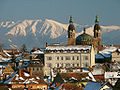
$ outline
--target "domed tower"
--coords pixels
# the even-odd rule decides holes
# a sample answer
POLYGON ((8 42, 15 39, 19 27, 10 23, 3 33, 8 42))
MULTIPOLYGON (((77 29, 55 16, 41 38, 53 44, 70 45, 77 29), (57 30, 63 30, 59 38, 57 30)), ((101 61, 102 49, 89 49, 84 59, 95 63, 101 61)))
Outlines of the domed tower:
POLYGON ((98 51, 101 46, 101 29, 99 23, 98 15, 96 15, 95 23, 94 28, 94 47, 97 48, 98 51))
POLYGON ((83 34, 79 35, 76 39, 76 45, 92 45, 93 41, 93 37, 92 36, 87 34, 85 31, 86 31, 84 27, 84 31, 83 34))
POLYGON ((72 15, 70 17, 68 29, 68 45, 75 45, 76 44, 75 35, 75 28, 73 24, 72 15))

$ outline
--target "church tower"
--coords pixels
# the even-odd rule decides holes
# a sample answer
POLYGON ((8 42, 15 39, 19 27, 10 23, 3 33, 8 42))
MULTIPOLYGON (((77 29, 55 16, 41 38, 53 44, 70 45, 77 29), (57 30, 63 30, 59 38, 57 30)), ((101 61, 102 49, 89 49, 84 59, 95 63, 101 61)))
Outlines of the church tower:
POLYGON ((98 15, 96 15, 95 23, 94 28, 94 47, 98 49, 96 50, 99 51, 99 49, 101 46, 101 29, 99 23, 98 15))
POLYGON ((68 45, 75 45, 76 43, 75 32, 75 28, 73 24, 72 15, 70 17, 68 29, 68 45))

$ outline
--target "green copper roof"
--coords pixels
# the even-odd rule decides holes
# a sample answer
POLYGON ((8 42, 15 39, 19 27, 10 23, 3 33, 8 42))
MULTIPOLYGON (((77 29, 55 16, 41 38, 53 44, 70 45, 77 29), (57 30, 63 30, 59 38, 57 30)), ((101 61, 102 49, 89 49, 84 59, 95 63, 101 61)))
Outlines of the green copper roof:
POLYGON ((80 44, 85 42, 88 46, 89 43, 90 45, 93 40, 93 37, 85 33, 85 29, 84 28, 84 33, 80 35, 76 38, 76 44, 79 45, 80 45, 80 44))
POLYGON ((72 15, 70 17, 69 23, 71 24, 68 26, 68 30, 75 30, 75 28, 73 24, 72 15))
POLYGON ((70 15, 70 18, 69 23, 72 24, 73 24, 72 15, 70 15))
POLYGON ((99 19, 98 20, 98 15, 96 14, 95 24, 94 29, 94 33, 96 29, 97 31, 100 30, 99 19))
POLYGON ((95 23, 98 24, 99 22, 98 15, 96 15, 95 23))

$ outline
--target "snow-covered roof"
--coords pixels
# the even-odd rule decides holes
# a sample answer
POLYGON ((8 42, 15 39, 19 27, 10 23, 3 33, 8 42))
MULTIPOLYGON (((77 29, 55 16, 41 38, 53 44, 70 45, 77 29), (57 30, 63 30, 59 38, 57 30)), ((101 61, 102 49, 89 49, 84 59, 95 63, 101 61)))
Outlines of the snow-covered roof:
POLYGON ((44 54, 44 52, 40 50, 37 50, 31 53, 35 54, 44 54))
POLYGON ((105 72, 104 76, 106 79, 111 78, 120 78, 120 72, 105 72))
POLYGON ((92 81, 96 81, 92 73, 90 72, 88 74, 90 78, 91 76, 92 80, 92 81))
POLYGON ((117 50, 117 48, 115 47, 105 47, 107 48, 101 51, 97 54, 95 54, 95 58, 98 59, 110 58, 111 57, 111 53, 117 50))
POLYGON ((84 45, 48 45, 48 47, 46 47, 46 50, 76 50, 74 49, 78 50, 82 50, 80 49, 87 50, 87 49, 91 50, 91 46, 86 45, 82 46, 84 45))
POLYGON ((107 48, 99 52, 102 54, 110 54, 118 49, 115 47, 105 47, 107 48))
POLYGON ((92 74, 95 75, 103 75, 104 74, 104 70, 101 68, 95 68, 97 69, 93 69, 92 74))

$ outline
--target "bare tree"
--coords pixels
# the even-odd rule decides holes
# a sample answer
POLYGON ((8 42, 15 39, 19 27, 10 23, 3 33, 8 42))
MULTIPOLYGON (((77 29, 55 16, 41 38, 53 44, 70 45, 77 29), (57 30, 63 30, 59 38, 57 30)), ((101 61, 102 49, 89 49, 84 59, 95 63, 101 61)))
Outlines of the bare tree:
POLYGON ((0 43, 0 51, 2 51, 4 46, 5 45, 0 43))
POLYGON ((20 49, 21 52, 26 52, 27 51, 26 46, 27 45, 23 44, 20 49))

